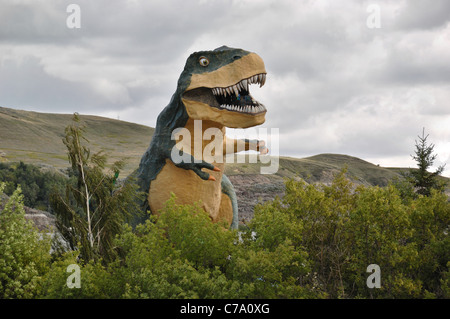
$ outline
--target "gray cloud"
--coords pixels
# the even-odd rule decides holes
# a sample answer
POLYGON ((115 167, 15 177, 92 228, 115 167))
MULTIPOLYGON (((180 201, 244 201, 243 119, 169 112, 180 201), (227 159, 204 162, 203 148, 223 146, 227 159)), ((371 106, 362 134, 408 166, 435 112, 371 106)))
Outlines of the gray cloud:
POLYGON ((369 29, 366 24, 368 6, 373 1, 201 1, 74 1, 81 6, 81 29, 67 29, 66 24, 68 0, 50 1, 24 0, 18 1, 3 1, 0 5, 0 105, 38 111, 71 113, 75 111, 114 117, 154 126, 158 114, 169 101, 188 55, 193 51, 212 49, 224 45, 243 48, 261 54, 268 72, 267 83, 262 89, 252 88, 252 94, 269 108, 264 127, 280 127, 280 153, 287 155, 305 156, 328 152, 342 153, 380 161, 384 166, 411 163, 409 155, 413 151, 414 139, 425 125, 438 149, 444 150, 450 138, 450 92, 450 76, 449 1, 437 0, 431 5, 425 1, 378 1, 381 15, 381 29, 369 29))
POLYGON ((449 11, 450 13, 450 2, 445 0, 435 0, 431 2, 423 0, 409 0, 399 11, 399 12, 396 24, 400 29, 432 29, 441 27, 446 25, 450 20, 449 11))

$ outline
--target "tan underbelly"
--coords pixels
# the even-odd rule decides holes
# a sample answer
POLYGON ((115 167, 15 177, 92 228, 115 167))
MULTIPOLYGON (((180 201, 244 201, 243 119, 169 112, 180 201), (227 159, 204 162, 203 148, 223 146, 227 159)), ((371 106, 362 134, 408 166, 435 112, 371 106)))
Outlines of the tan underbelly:
POLYGON ((222 197, 221 186, 222 173, 224 168, 224 164, 218 163, 213 164, 222 170, 218 172, 203 169, 216 178, 216 181, 206 180, 202 180, 195 172, 176 167, 171 160, 166 159, 166 163, 155 179, 150 183, 149 195, 148 199, 151 211, 158 214, 159 210, 163 209, 166 202, 173 192, 176 196, 176 204, 193 204, 197 201, 203 209, 208 212, 213 222, 217 221, 219 217, 219 211, 222 197))

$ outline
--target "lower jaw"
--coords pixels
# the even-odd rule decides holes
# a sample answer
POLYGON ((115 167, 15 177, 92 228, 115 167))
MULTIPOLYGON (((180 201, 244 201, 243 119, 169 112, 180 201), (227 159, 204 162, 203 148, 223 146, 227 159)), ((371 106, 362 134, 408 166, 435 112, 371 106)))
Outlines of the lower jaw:
POLYGON ((196 120, 209 120, 231 128, 247 128, 263 124, 265 121, 265 116, 266 110, 258 113, 244 113, 223 108, 212 107, 207 104, 201 102, 189 100, 183 98, 182 101, 190 118, 196 120))

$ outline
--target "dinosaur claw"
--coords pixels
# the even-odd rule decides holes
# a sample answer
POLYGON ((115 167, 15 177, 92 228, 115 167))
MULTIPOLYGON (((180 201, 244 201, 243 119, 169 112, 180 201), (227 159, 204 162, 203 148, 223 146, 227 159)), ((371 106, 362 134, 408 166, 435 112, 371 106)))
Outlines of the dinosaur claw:
POLYGON ((210 175, 208 179, 208 180, 215 181, 216 181, 215 177, 211 175, 210 175))
POLYGON ((220 168, 214 166, 213 170, 219 172, 221 171, 220 168))
POLYGON ((266 147, 264 147, 260 149, 260 153, 261 155, 265 155, 269 153, 269 149, 266 147))

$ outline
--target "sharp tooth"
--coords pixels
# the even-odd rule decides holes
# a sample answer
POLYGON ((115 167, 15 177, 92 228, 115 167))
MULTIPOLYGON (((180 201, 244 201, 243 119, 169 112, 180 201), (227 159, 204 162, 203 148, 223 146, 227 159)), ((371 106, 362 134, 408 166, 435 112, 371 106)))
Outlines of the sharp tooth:
POLYGON ((262 74, 261 88, 265 83, 266 79, 266 74, 262 74))
POLYGON ((253 83, 255 83, 255 85, 258 81, 258 78, 256 74, 254 77, 253 75, 253 83))
POLYGON ((248 91, 248 83, 246 79, 245 79, 240 82, 243 88, 243 89, 248 91))
POLYGON ((218 95, 216 94, 218 93, 216 88, 213 88, 212 91, 214 95, 218 95))
POLYGON ((228 87, 225 89, 226 92, 225 97, 227 94, 231 95, 228 87))
POLYGON ((235 84, 232 88, 236 96, 238 96, 239 92, 239 91, 236 85, 235 84))

